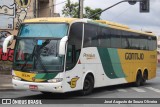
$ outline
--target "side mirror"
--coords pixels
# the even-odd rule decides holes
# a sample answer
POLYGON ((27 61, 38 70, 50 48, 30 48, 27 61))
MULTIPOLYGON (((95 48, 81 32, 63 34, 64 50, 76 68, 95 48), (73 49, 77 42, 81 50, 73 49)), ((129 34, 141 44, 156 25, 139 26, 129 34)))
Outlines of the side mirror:
POLYGON ((65 55, 65 50, 66 42, 68 41, 68 37, 66 36, 64 37, 60 40, 59 49, 59 55, 65 55))
POLYGON ((14 35, 9 35, 11 36, 6 37, 3 43, 3 52, 6 53, 7 53, 7 50, 8 44, 14 40, 14 35))

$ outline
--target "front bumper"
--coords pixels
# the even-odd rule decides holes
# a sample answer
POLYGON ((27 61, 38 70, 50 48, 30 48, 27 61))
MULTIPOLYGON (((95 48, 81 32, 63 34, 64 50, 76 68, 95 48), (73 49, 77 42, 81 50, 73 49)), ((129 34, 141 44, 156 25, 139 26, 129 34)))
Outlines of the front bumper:
POLYGON ((62 85, 62 82, 54 83, 43 83, 29 82, 21 81, 13 79, 12 80, 13 86, 15 89, 26 90, 34 90, 29 88, 30 85, 34 85, 38 87, 39 88, 33 91, 42 91, 47 92, 60 93, 64 93, 62 85))

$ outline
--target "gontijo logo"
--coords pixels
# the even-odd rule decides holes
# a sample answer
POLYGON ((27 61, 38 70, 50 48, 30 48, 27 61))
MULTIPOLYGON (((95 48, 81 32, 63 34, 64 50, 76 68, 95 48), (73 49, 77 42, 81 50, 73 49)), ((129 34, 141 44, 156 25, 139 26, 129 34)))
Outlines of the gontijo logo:
POLYGON ((144 60, 144 54, 142 53, 125 53, 125 59, 128 60, 144 60))

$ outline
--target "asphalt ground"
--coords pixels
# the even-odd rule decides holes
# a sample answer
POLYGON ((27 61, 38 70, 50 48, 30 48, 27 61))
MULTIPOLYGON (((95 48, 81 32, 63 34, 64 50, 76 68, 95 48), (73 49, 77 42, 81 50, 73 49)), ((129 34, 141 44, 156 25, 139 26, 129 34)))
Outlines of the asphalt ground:
POLYGON ((0 91, 1 91, 5 90, 3 91, 8 90, 13 90, 12 83, 12 76, 10 75, 0 75, 0 91))

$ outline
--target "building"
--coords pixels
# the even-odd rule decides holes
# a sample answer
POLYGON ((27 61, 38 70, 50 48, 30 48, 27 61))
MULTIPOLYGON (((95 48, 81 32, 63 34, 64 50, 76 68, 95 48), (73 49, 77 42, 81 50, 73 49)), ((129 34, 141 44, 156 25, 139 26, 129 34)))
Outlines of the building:
POLYGON ((20 25, 23 21, 23 20, 38 17, 54 17, 55 13, 55 5, 54 5, 56 1, 54 0, 0 0, 0 72, 9 68, 5 66, 9 63, 6 61, 12 62, 13 56, 13 51, 14 43, 10 46, 8 50, 9 50, 7 54, 4 54, 2 51, 2 45, 5 38, 9 35, 16 35, 18 31, 18 29, 20 25))

